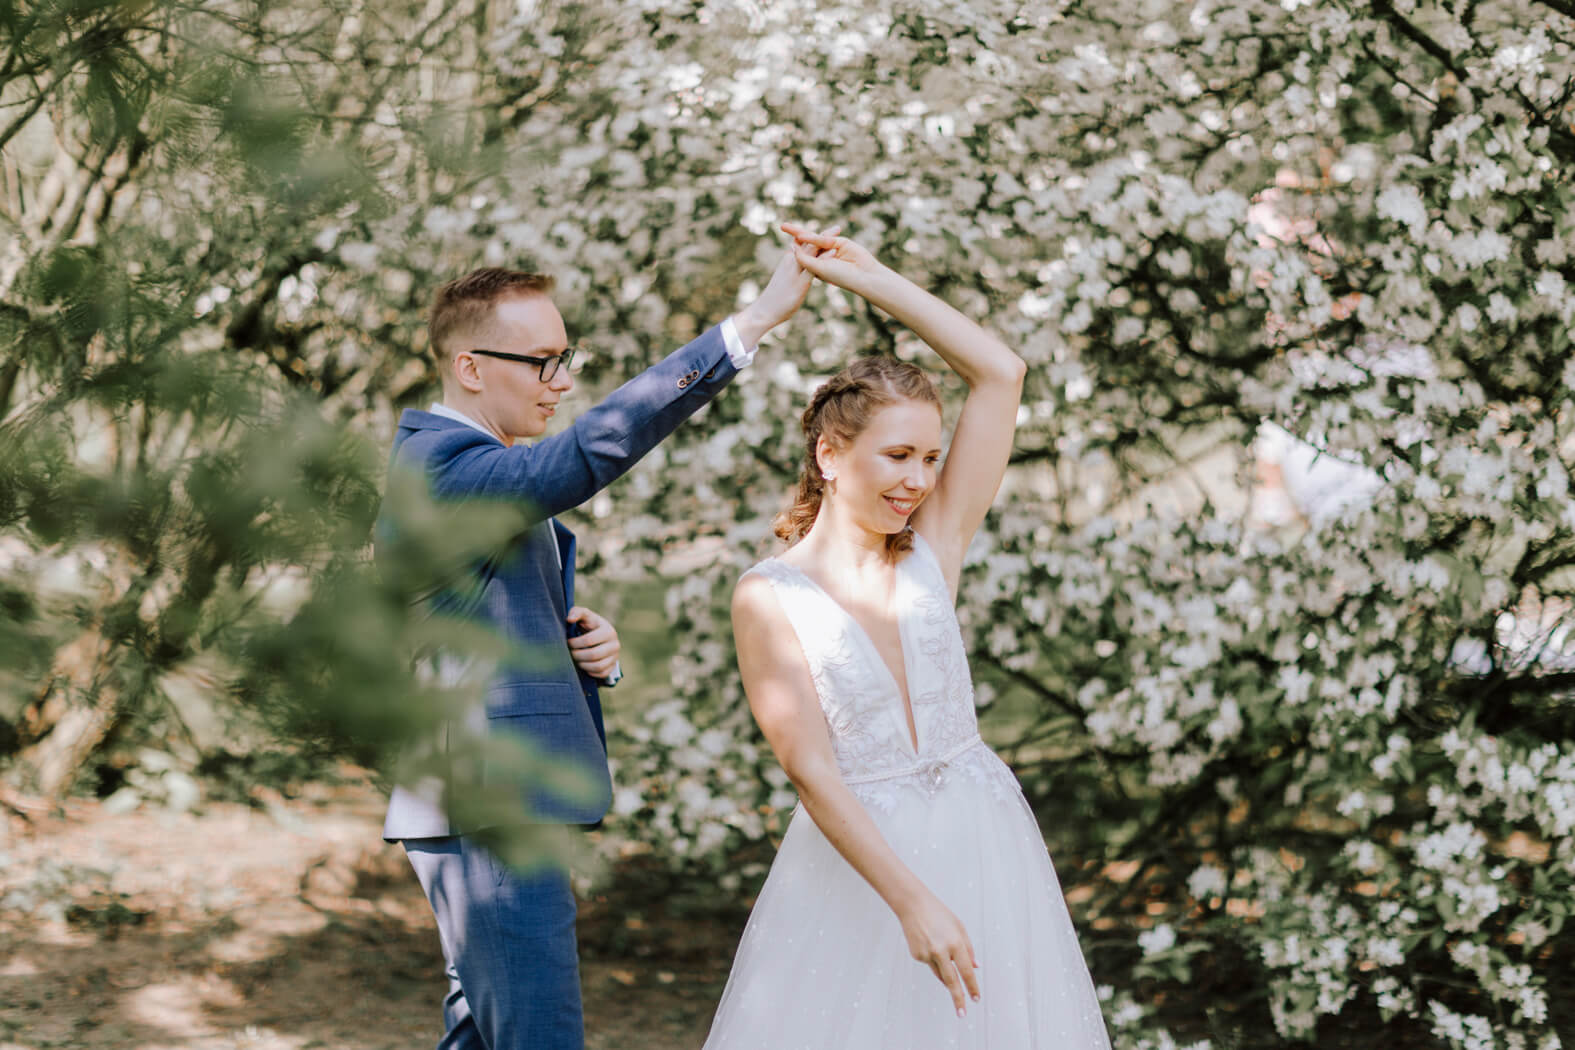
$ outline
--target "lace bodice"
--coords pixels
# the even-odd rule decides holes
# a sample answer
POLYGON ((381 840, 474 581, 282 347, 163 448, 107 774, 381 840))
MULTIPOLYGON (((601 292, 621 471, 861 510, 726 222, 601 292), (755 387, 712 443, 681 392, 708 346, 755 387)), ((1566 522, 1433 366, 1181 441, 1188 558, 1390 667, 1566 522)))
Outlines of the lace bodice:
POLYGON ((887 808, 904 788, 933 795, 955 771, 965 771, 1001 790, 1019 791, 1014 776, 979 740, 973 688, 960 628, 940 564, 924 538, 915 533, 913 550, 897 564, 895 587, 898 627, 918 744, 915 751, 897 681, 864 628, 823 589, 799 569, 773 557, 748 570, 767 577, 799 640, 827 723, 842 778, 863 801, 887 808))

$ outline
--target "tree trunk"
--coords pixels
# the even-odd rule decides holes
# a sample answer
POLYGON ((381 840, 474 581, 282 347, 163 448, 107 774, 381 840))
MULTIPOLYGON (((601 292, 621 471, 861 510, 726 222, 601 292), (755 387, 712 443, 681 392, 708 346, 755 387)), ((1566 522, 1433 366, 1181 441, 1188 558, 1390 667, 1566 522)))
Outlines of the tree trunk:
POLYGON ((46 691, 33 710, 39 712, 35 731, 42 735, 18 754, 11 778, 19 786, 51 799, 59 799, 69 790, 83 764, 110 731, 118 713, 118 691, 101 679, 101 671, 107 667, 111 647, 96 628, 90 628, 58 652, 46 691))

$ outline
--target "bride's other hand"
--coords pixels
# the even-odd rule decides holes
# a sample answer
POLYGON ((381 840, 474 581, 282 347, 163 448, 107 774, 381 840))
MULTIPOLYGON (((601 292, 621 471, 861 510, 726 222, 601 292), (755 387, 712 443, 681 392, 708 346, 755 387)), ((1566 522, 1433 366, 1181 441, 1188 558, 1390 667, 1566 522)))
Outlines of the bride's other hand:
POLYGON ((802 267, 818 278, 857 294, 863 294, 862 288, 868 280, 885 269, 872 253, 852 240, 837 235, 840 226, 818 233, 795 223, 783 222, 780 229, 794 237, 794 251, 802 267))
POLYGON ((928 966, 950 993, 959 1018, 965 1015, 967 998, 978 1002, 980 995, 977 973, 978 965, 971 942, 961 921, 932 893, 925 890, 912 907, 903 910, 900 917, 910 952, 914 959, 928 966))
POLYGON ((975 954, 962 923, 897 856, 866 809, 843 780, 803 648, 771 582, 764 574, 746 574, 735 589, 731 610, 740 674, 752 713, 784 770, 797 790, 802 807, 831 844, 868 883, 898 917, 914 958, 929 965, 951 994, 959 1014, 965 1010, 968 995, 979 996, 975 954))

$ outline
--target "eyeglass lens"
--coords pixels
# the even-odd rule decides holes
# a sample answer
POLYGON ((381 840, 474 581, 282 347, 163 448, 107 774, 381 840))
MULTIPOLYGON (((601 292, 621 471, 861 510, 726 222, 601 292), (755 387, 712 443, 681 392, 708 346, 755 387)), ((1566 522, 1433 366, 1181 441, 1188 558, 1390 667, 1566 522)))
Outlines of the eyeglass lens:
POLYGON ((568 367, 571 363, 576 351, 577 347, 569 347, 560 354, 546 357, 540 365, 540 378, 542 382, 550 382, 556 375, 559 367, 568 367))

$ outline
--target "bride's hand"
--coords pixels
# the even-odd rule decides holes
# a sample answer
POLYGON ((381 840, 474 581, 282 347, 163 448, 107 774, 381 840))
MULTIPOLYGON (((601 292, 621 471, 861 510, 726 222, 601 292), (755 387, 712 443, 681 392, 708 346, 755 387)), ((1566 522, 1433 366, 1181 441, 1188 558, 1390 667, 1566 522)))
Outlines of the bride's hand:
POLYGON ((834 230, 819 234, 795 223, 783 222, 780 229, 794 237, 794 251, 801 266, 816 277, 857 294, 862 294, 861 286, 885 268, 869 251, 848 238, 834 235, 834 230))
POLYGON ((914 959, 928 966, 948 989, 959 1017, 965 1015, 967 998, 978 1001, 980 993, 976 971, 978 966, 971 942, 961 921, 934 895, 926 891, 922 899, 900 917, 910 952, 914 959))

